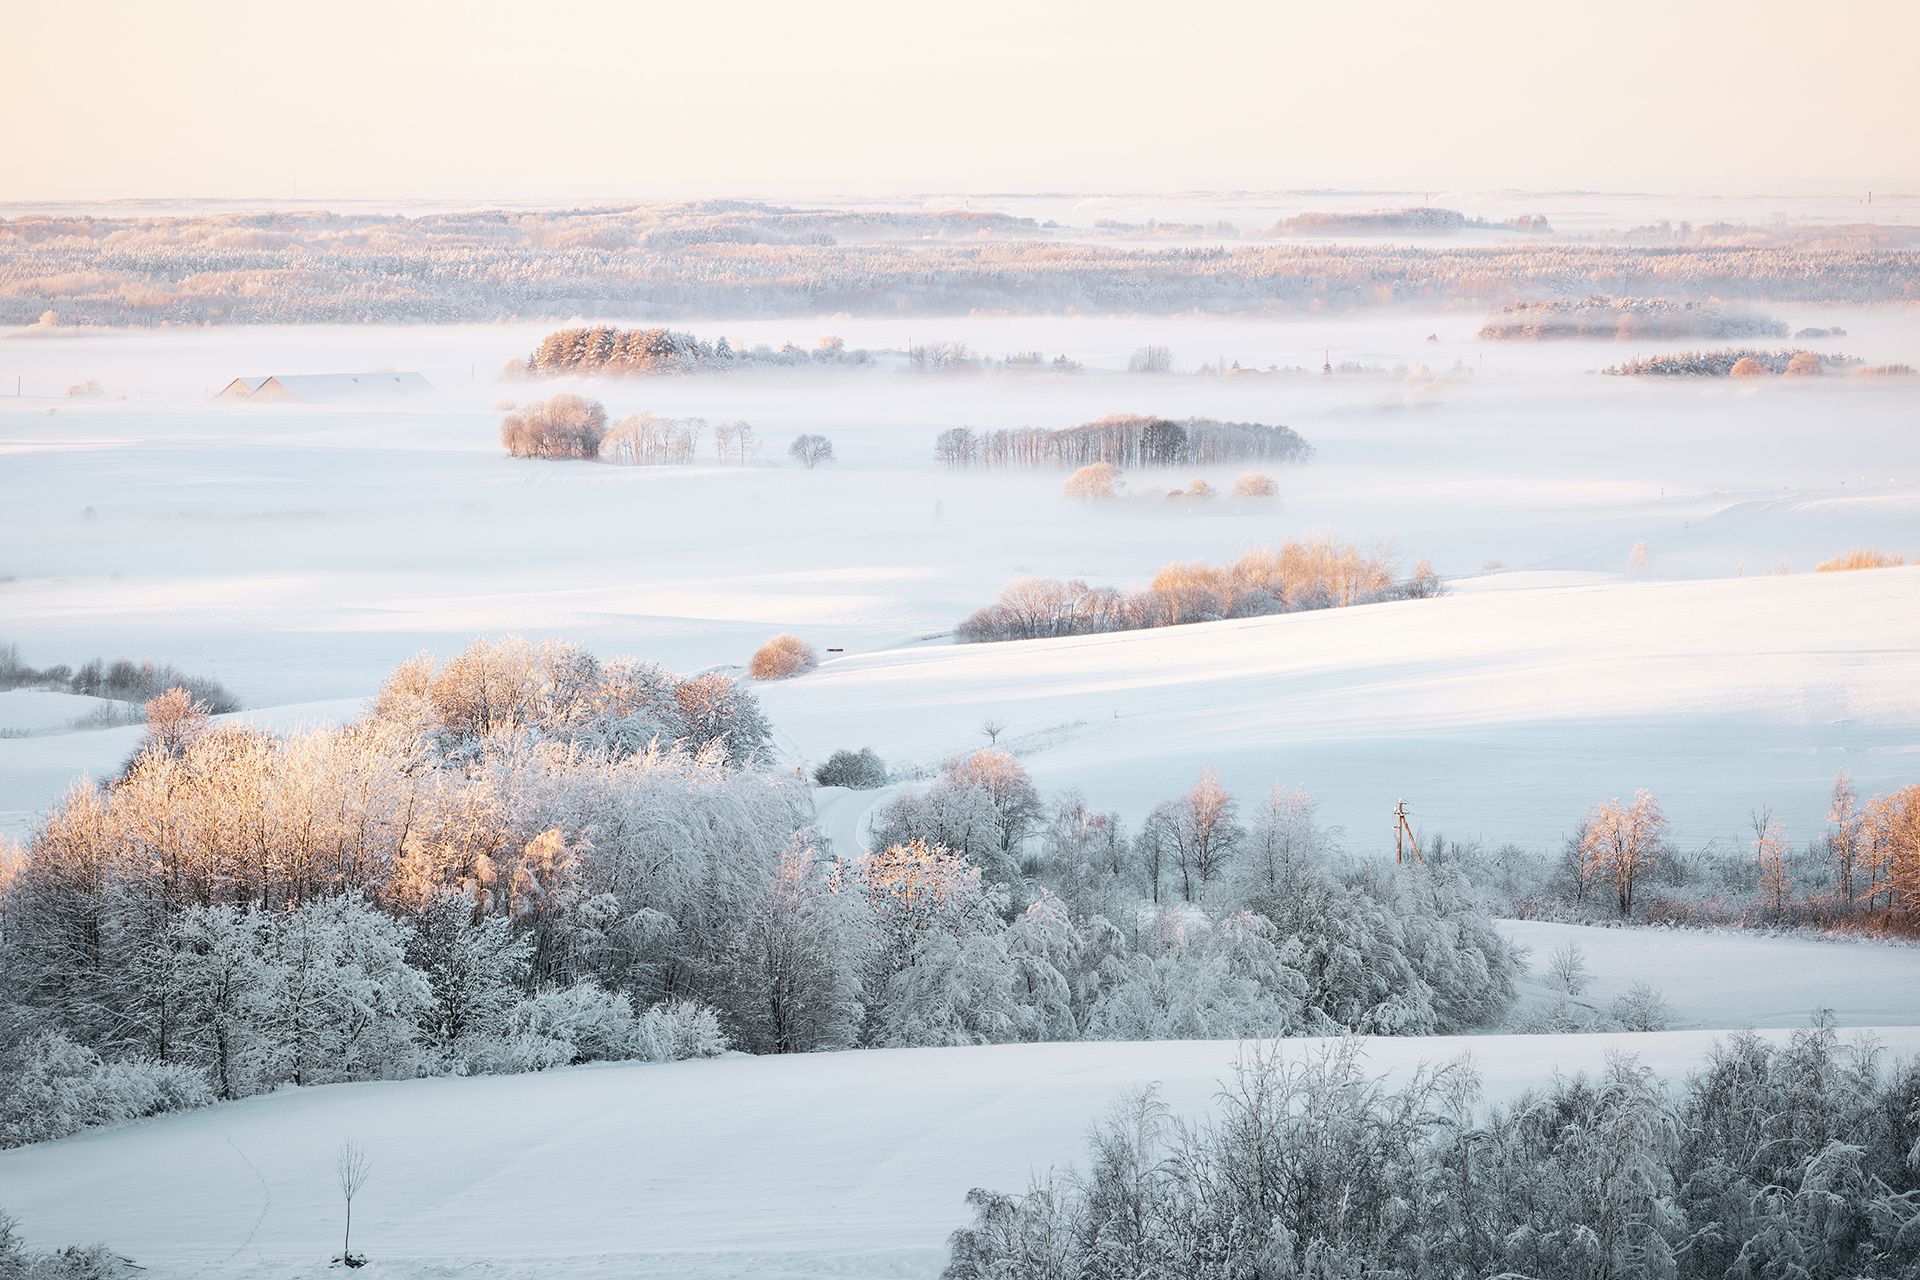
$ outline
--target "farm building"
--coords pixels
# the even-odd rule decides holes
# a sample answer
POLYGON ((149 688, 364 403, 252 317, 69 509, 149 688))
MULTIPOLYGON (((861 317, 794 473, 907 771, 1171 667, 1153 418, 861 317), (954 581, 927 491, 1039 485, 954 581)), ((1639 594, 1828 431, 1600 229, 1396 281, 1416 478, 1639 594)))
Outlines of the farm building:
POLYGON ((418 372, 377 371, 364 373, 279 375, 236 378, 216 395, 217 400, 279 401, 303 403, 336 403, 366 400, 401 398, 431 392, 433 386, 418 372))

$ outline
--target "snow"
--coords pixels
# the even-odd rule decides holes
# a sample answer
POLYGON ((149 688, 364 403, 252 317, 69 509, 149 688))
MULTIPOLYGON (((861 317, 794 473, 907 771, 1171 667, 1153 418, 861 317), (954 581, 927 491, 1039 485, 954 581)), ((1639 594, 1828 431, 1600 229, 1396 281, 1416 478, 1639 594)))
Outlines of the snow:
MULTIPOLYGON (((786 765, 868 745, 907 773, 974 744, 988 715, 1041 784, 1136 817, 1212 763, 1249 806, 1273 782, 1306 786, 1352 850, 1378 851, 1402 798, 1423 833, 1554 850, 1592 801, 1653 788, 1682 847, 1743 851, 1750 808, 1768 804, 1797 844, 1818 835, 1833 774, 1845 767, 1865 794, 1920 777, 1920 568, 1811 576, 1812 564, 1854 546, 1920 553, 1920 381, 1831 378, 1749 385, 1600 378, 1624 343, 1479 343, 1480 313, 1439 311, 1338 317, 973 317, 683 322, 739 346, 840 334, 854 348, 959 340, 986 356, 1036 349, 1085 361, 1084 376, 918 378, 893 369, 534 385, 494 380, 553 324, 0 334, 0 442, 0 636, 34 666, 125 654, 220 679, 252 709, 237 718, 280 731, 351 718, 401 659, 515 630, 690 669, 735 668, 777 630, 845 651, 805 678, 761 687, 786 765), (1168 560, 1214 559, 1319 529, 1433 560, 1452 588, 1444 599, 1073 640, 956 647, 944 635, 1010 579, 1031 573, 1137 587, 1168 560), (1057 473, 947 474, 930 456, 940 429, 1071 425, 1116 411, 1288 423, 1319 448, 1312 465, 1276 469, 1277 503, 1175 508, 1150 496, 1190 473, 1130 475, 1131 499, 1097 510, 1061 498, 1057 473), (753 422, 772 463, 801 431, 833 438, 835 465, 631 469, 506 459, 493 402, 565 389, 602 397, 615 418, 640 410, 753 422), (367 369, 418 368, 433 387, 399 405, 205 403, 239 368, 367 369), (1202 361, 1315 369, 1327 358, 1373 367, 1365 376, 1194 377, 1202 361), (1169 345, 1180 374, 1121 375, 1133 348, 1169 345), (98 379, 105 398, 69 402, 65 387, 98 379)), ((374 1161, 354 1233, 382 1276, 932 1276, 971 1186, 1019 1189, 1034 1170, 1078 1159, 1084 1127, 1124 1089, 1158 1081, 1177 1110, 1202 1110, 1239 1050, 1233 1043, 1096 1043, 748 1058, 300 1089, 0 1154, 0 1200, 39 1245, 105 1239, 159 1277, 318 1276, 337 1245, 332 1163, 342 1137, 357 1136, 374 1161)), ((1722 1027, 1797 1027, 1819 1005, 1903 1052, 1920 1051, 1920 949, 1874 943, 1515 922, 1500 926, 1541 964, 1568 939, 1586 951, 1597 1006, 1642 980, 1664 992, 1680 1030, 1661 1034, 1372 1041, 1382 1072, 1471 1051, 1494 1099, 1627 1047, 1668 1075, 1692 1066, 1722 1027)), ((20 835, 78 776, 109 777, 140 740, 140 727, 65 731, 98 700, 20 689, 1 701, 0 752, 0 835, 20 835)), ((1009 197, 998 206, 1078 224, 1178 210, 1258 228, 1334 197, 1259 192, 1229 197, 1009 197)), ((1911 364, 1920 354, 1916 312, 1772 307, 1788 324, 1847 327, 1822 349, 1911 364)), ((1564 232, 1652 220, 1611 196, 1437 193, 1419 201, 1490 217, 1543 212, 1564 232)), ((819 831, 847 851, 895 787, 816 792, 819 831)), ((1669 216, 1843 219, 1844 204, 1772 197, 1690 204, 1669 216)), ((1240 467, 1194 469, 1224 490, 1240 467)))
MULTIPOLYGON (((895 1050, 570 1069, 533 1075, 358 1084, 296 1090, 0 1153, 0 1197, 40 1246, 104 1237, 158 1280, 229 1276, 319 1276, 340 1242, 333 1156, 351 1135, 370 1156, 373 1178, 355 1205, 354 1242, 386 1276, 932 1277, 940 1271, 945 1236, 964 1221, 969 1187, 1022 1190, 1031 1174, 1080 1160, 1085 1128, 1126 1090, 1154 1083, 1179 1113, 1204 1111, 1242 1049, 1234 1042, 1160 1042, 895 1050)), ((1555 1071, 1596 1070, 1610 1050, 1628 1048, 1661 1073, 1677 1074, 1697 1061, 1715 1034, 1689 1031, 1656 1034, 1374 1040, 1366 1046, 1371 1067, 1392 1074, 1470 1053, 1492 1100, 1507 1099, 1555 1071)), ((1920 1047, 1920 1030, 1881 1031, 1888 1047, 1908 1054, 1920 1047)), ((1297 1041, 1288 1053, 1312 1053, 1315 1042, 1297 1041)))
MULTIPOLYGON (((1828 379, 1745 387, 1600 378, 1620 343, 1486 344, 1473 339, 1481 316, 1442 312, 1335 318, 992 317, 688 322, 740 344, 839 333, 854 347, 961 339, 980 352, 1065 351, 1090 365, 1082 377, 917 377, 894 369, 581 382, 617 416, 637 410, 753 421, 771 460, 802 430, 830 435, 840 461, 813 473, 792 466, 641 468, 509 460, 498 447, 495 401, 564 387, 493 382, 494 371, 531 348, 548 325, 194 330, 0 342, 30 393, 0 403, 0 634, 38 666, 106 653, 165 661, 221 680, 252 708, 367 698, 396 664, 422 650, 452 653, 478 633, 550 636, 683 669, 734 668, 778 630, 882 664, 828 670, 768 699, 796 756, 867 742, 912 764, 970 744, 984 703, 1033 698, 1001 713, 1043 782, 1087 785, 1097 802, 1135 812, 1213 758, 1243 793, 1282 780, 1307 785, 1357 841, 1405 797, 1425 830, 1551 848, 1592 800, 1653 784, 1687 843, 1738 840, 1750 805, 1772 803, 1796 841, 1814 834, 1819 796, 1843 764, 1869 788, 1910 780, 1920 723, 1894 657, 1914 650, 1911 572, 1811 581, 1810 565, 1854 545, 1920 553, 1920 439, 1910 429, 1920 390, 1913 379, 1828 379), (1439 603, 1064 645, 1053 658, 947 651, 939 638, 1012 578, 1037 573, 1136 587, 1168 560, 1212 559, 1320 529, 1432 559, 1456 592, 1439 603), (1313 464, 1277 469, 1278 503, 1177 509, 1146 496, 1094 511, 1061 497, 1054 473, 958 474, 936 468, 930 443, 942 428, 1074 424, 1117 410, 1290 423, 1320 449, 1313 464), (205 404, 236 368, 373 368, 418 367, 440 390, 402 407, 205 404), (1429 363, 1432 376, 1130 377, 1113 371, 1145 342, 1169 344, 1181 370, 1218 359, 1318 367, 1323 351, 1385 369, 1429 363), (935 683, 901 700, 880 675, 915 650, 925 656, 894 674, 935 683), (91 377, 125 400, 70 402, 51 394, 91 377), (1635 542, 1651 551, 1649 582, 1627 572, 1635 542), (843 712, 816 703, 822 686, 855 698, 843 712), (1259 681, 1258 697, 1235 696, 1226 671, 1259 681)), ((18 834, 80 772, 113 769, 132 739, 93 734, 0 745, 0 825, 18 834)), ((1845 348, 1871 359, 1914 359, 1920 328, 1909 312, 1780 310, 1789 323, 1845 324, 1845 348)), ((1193 477, 1144 473, 1129 478, 1138 494, 1193 477)), ((1198 469, 1223 489, 1239 468, 1198 469)))
MULTIPOLYGON (((1112 1042, 900 1050, 602 1066, 509 1077, 447 1078, 296 1089, 0 1153, 0 1200, 41 1246, 105 1238, 159 1280, 185 1276, 316 1276, 337 1244, 333 1159, 342 1138, 355 1137, 371 1156, 374 1178, 355 1208, 355 1240, 388 1276, 935 1276, 971 1186, 1020 1190, 1033 1172, 1078 1162, 1085 1128, 1126 1090, 1156 1083, 1177 1113, 1202 1113, 1242 1049, 1236 1042, 1112 1042)), ((1639 979, 1663 988, 1683 1026, 1770 1028, 1780 1038, 1822 1004, 1899 1055, 1920 1053, 1920 948, 1846 941, 1504 921, 1503 931, 1532 949, 1535 966, 1570 938, 1586 952, 1600 1003, 1639 979)), ((1507 1099, 1554 1073, 1596 1069, 1610 1050, 1627 1050, 1670 1079, 1686 1072, 1724 1031, 1693 1029, 1661 1033, 1563 1036, 1497 1035, 1367 1041, 1369 1065, 1386 1074, 1470 1054, 1491 1102, 1507 1099)), ((1287 1054, 1314 1053, 1319 1041, 1284 1041, 1287 1054)))
POLYGON ((814 761, 841 747, 871 746, 897 770, 980 744, 983 717, 1006 721, 1003 738, 1045 789, 1079 787, 1092 805, 1138 817, 1213 763, 1230 789, 1251 801, 1275 783, 1304 786, 1359 848, 1378 848, 1403 797, 1424 832, 1553 849, 1593 802, 1648 786, 1661 798, 1681 845, 1743 849, 1750 806, 1769 803, 1797 841, 1819 834, 1834 773, 1846 768, 1865 792, 1905 785, 1920 765, 1920 687, 1901 655, 1920 638, 1920 567, 1883 571, 1699 581, 1550 583, 1407 602, 1072 639, 908 648, 833 659, 806 676, 760 687, 762 700, 794 750, 814 761))
POLYGON ((70 728, 74 722, 94 713, 121 708, 113 700, 55 690, 37 689, 11 689, 0 692, 0 735, 46 733, 70 728))

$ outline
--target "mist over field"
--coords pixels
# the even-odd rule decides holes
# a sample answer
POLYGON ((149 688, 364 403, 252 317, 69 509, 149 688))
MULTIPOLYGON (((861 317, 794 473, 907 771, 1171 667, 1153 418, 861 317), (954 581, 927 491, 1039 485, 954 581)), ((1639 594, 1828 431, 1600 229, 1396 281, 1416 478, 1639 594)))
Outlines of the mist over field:
POLYGON ((0 1279, 598 1277, 933 1277, 975 1280, 1920 1277, 1920 177, 1900 146, 1914 110, 1905 10, 1722 5, 1600 15, 1495 4, 1457 31, 1414 11, 1028 12, 646 12, 591 4, 557 24, 447 5, 239 12, 213 0, 185 11, 17 17, 29 99, 63 103, 104 77, 122 137, 76 107, 33 126, 0 176, 0 1279))

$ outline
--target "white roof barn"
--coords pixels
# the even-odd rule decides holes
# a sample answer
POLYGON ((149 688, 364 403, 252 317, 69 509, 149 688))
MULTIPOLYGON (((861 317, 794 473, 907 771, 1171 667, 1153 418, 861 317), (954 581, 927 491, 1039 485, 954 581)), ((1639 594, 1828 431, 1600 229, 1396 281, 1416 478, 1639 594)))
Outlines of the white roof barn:
POLYGON ((335 403, 365 400, 399 398, 431 392, 433 386, 418 372, 377 371, 363 373, 273 375, 236 378, 214 397, 221 400, 284 401, 304 403, 335 403))

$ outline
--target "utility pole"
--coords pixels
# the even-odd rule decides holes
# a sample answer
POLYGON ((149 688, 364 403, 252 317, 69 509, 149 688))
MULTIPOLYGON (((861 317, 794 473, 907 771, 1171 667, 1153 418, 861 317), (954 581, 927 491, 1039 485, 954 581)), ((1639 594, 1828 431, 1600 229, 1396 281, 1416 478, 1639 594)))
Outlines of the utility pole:
POLYGON ((1410 848, 1416 863, 1424 863, 1419 848, 1410 827, 1405 808, 1404 800, 1397 801, 1395 815, 1396 865, 1403 864, 1406 849, 1410 848))

